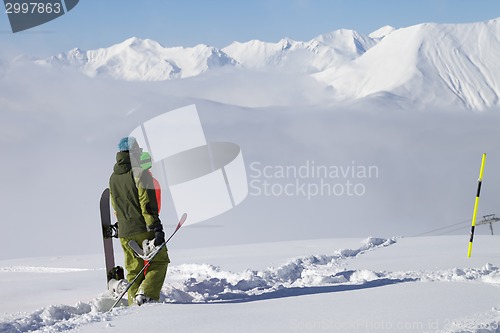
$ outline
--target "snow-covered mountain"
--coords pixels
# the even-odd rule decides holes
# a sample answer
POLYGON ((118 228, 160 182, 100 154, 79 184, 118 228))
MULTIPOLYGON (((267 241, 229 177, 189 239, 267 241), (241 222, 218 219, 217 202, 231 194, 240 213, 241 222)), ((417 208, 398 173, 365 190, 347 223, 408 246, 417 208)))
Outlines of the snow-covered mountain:
POLYGON ((245 43, 235 42, 221 49, 204 45, 198 45, 192 48, 176 47, 164 47, 155 41, 132 38, 108 48, 86 51, 75 49, 38 62, 77 67, 89 76, 107 75, 124 80, 165 80, 190 77, 221 67, 240 67, 252 71, 282 70, 288 74, 309 75, 332 89, 331 96, 338 100, 354 100, 366 98, 402 100, 422 105, 433 104, 462 107, 479 110, 500 105, 500 64, 497 56, 500 52, 500 18, 484 22, 465 24, 421 24, 401 29, 385 26, 366 36, 351 30, 343 29, 324 34, 305 42, 285 38, 276 43, 253 40, 245 43))
POLYGON ((394 31, 395 30, 397 30, 393 27, 388 25, 386 25, 369 34, 369 37, 375 39, 380 39, 388 35, 394 31))
POLYGON ((390 94, 405 98, 415 102, 435 102, 448 103, 465 106, 471 109, 482 109, 499 104, 500 88, 500 63, 497 58, 500 53, 500 18, 486 22, 467 24, 422 24, 394 31, 384 38, 375 46, 350 63, 341 66, 333 67, 315 75, 315 77, 333 87, 340 97, 348 99, 390 94))
POLYGON ((371 38, 360 34, 352 30, 343 29, 321 35, 307 42, 295 41, 289 38, 285 38, 276 43, 271 43, 255 40, 244 43, 234 42, 228 46, 220 49, 201 44, 191 48, 177 47, 164 47, 157 42, 149 39, 130 38, 120 43, 107 48, 85 51, 78 48, 56 55, 49 59, 39 60, 39 63, 77 67, 90 76, 109 75, 115 78, 133 81, 164 80, 196 76, 211 69, 226 66, 240 66, 248 69, 259 70, 272 68, 284 68, 293 72, 308 73, 314 73, 355 59, 377 43, 381 38, 371 38))
POLYGON ((265 69, 271 67, 283 67, 288 70, 303 73, 312 73, 324 70, 330 67, 343 64, 358 57, 378 42, 378 40, 360 34, 352 30, 341 29, 325 34, 321 35, 307 42, 294 41, 288 38, 283 39, 276 43, 269 43, 255 40, 244 43, 234 42, 221 50, 240 63, 243 67, 251 69, 265 69))
POLYGON ((149 80, 154 81, 195 76, 213 68, 225 66, 235 66, 237 63, 223 52, 213 47, 201 44, 191 48, 179 47, 170 48, 164 47, 157 42, 149 39, 141 39, 133 37, 128 39, 123 42, 110 47, 87 51, 83 51, 77 48, 66 53, 62 53, 46 61, 52 64, 67 65, 78 67, 85 73, 90 76, 106 74, 118 79, 137 81, 149 80))

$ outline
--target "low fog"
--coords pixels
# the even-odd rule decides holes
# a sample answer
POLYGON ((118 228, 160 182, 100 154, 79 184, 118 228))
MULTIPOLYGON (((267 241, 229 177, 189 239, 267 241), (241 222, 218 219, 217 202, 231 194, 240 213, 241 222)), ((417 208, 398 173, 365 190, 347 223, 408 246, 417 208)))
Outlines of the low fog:
MULTIPOLYGON (((186 228, 177 234, 170 244, 170 249, 301 239, 380 236, 411 236, 471 219, 482 153, 488 153, 478 216, 500 212, 497 200, 500 189, 500 157, 499 110, 474 111, 459 109, 436 109, 431 106, 414 105, 395 100, 362 100, 355 103, 336 103, 331 97, 332 91, 309 77, 293 76, 279 72, 216 71, 195 78, 160 82, 126 82, 103 78, 89 78, 75 71, 41 67, 21 61, 12 64, 0 63, 0 91, 2 164, 0 168, 4 180, 0 196, 2 235, 0 258, 7 258, 98 253, 102 251, 99 214, 99 196, 108 183, 114 162, 118 141, 143 122, 165 112, 191 104, 196 104, 207 140, 235 142, 241 147, 249 181, 249 194, 245 201, 230 211, 206 221, 186 228)), ((173 229, 176 219, 165 185, 162 219, 168 230, 173 229)), ((470 223, 454 233, 464 234, 464 255, 470 223)), ((489 233, 489 228, 477 227, 477 233, 489 233)))

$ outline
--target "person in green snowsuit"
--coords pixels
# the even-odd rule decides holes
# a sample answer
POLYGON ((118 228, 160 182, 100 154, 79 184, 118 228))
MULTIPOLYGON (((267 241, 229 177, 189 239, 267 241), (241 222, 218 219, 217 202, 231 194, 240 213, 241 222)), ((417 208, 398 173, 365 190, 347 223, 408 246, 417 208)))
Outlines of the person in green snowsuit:
MULTIPOLYGON (((128 244, 131 239, 141 245, 145 239, 154 240, 155 247, 165 242, 162 224, 158 215, 158 204, 151 173, 140 168, 140 157, 142 150, 133 137, 121 139, 118 147, 119 151, 116 156, 116 162, 109 183, 111 201, 118 220, 118 236, 124 252, 125 262, 125 268, 127 272, 127 280, 131 281, 145 265, 142 258, 136 256, 128 244)), ((164 247, 151 263, 146 274, 141 276, 128 291, 128 305, 136 304, 140 305, 153 300, 159 301, 161 289, 163 285, 168 265, 170 261, 166 247, 164 247)))

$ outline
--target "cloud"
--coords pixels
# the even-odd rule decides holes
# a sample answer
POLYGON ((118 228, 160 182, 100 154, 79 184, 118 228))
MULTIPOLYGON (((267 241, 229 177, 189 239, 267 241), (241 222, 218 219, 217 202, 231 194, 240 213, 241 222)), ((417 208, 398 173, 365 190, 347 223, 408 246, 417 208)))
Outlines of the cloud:
MULTIPOLYGON (((176 237, 175 246, 202 246, 293 239, 379 235, 411 235, 463 220, 471 214, 481 153, 488 153, 479 214, 494 213, 498 176, 494 171, 500 164, 495 152, 499 151, 498 112, 487 112, 480 114, 438 110, 418 111, 400 107, 397 103, 377 104, 369 102, 347 105, 333 104, 325 90, 314 82, 280 73, 216 72, 196 78, 165 82, 124 82, 101 78, 91 79, 77 72, 52 70, 34 65, 10 68, 0 80, 1 137, 3 161, 0 171, 4 178, 0 197, 4 234, 9 236, 1 244, 0 257, 32 256, 35 248, 38 255, 53 255, 100 252, 102 247, 99 224, 98 201, 111 173, 118 140, 144 121, 173 109, 195 103, 206 135, 213 141, 226 141, 240 144, 247 169, 256 161, 260 168, 277 166, 295 168, 314 162, 315 166, 344 168, 355 166, 376 166, 379 176, 366 178, 347 176, 323 180, 331 186, 348 181, 362 184, 366 191, 361 195, 315 195, 308 198, 297 188, 304 184, 321 184, 321 177, 280 177, 262 178, 277 190, 291 183, 288 193, 250 196, 238 207, 210 221, 206 225, 221 224, 222 228, 188 228, 176 237)), ((174 222, 171 203, 165 202, 162 218, 166 225, 174 222)))

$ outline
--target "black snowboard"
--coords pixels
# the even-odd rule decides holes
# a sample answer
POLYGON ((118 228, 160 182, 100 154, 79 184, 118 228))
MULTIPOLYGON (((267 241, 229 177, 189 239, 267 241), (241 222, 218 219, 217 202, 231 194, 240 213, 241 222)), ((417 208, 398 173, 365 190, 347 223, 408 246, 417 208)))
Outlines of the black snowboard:
POLYGON ((112 279, 119 280, 124 278, 124 272, 122 266, 115 266, 114 254, 113 245, 113 238, 118 238, 118 233, 117 224, 112 224, 111 220, 110 199, 110 192, 108 187, 103 192, 101 196, 100 203, 100 211, 102 228, 104 249, 106 269, 106 277, 108 282, 112 279))

